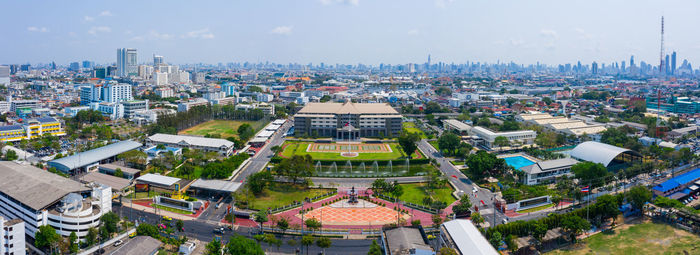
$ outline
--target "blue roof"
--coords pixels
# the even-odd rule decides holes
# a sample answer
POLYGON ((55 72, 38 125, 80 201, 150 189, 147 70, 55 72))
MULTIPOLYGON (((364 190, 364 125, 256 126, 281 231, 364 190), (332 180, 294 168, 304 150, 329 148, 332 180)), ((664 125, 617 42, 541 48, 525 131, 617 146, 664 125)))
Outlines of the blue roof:
POLYGON ((42 117, 35 119, 41 123, 52 122, 56 122, 58 121, 54 118, 52 117, 42 117))
POLYGON ((662 192, 666 192, 673 189, 677 187, 691 182, 696 180, 700 178, 700 167, 675 177, 664 182, 654 187, 653 190, 661 191, 662 192))
POLYGON ((8 125, 4 126, 0 126, 0 131, 4 131, 19 130, 23 130, 22 126, 20 125, 8 125))
POLYGON ((129 140, 119 142, 115 143, 91 150, 76 154, 71 156, 50 161, 48 164, 60 170, 66 171, 77 168, 86 166, 94 163, 117 155, 138 148, 143 145, 141 143, 129 140))

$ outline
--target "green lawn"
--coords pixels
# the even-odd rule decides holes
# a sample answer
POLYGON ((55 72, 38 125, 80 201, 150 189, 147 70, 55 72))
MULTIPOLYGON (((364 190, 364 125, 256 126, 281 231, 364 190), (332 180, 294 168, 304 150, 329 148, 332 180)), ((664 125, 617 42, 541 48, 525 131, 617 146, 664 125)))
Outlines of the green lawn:
POLYGON ((576 255, 591 254, 699 254, 700 249, 700 237, 697 236, 683 230, 677 229, 665 224, 649 223, 644 223, 631 226, 625 229, 617 229, 612 233, 599 233, 583 240, 579 244, 573 245, 547 253, 548 254, 576 255))
POLYGON ((214 134, 218 134, 222 137, 220 138, 237 137, 238 139, 237 132, 238 127, 245 123, 250 124, 256 132, 263 128, 266 122, 260 121, 243 121, 221 120, 212 120, 200 124, 190 128, 180 131, 179 134, 195 135, 200 136, 210 135, 214 134))
POLYGON ((421 139, 426 139, 427 137, 423 131, 416 127, 415 123, 411 122, 404 122, 402 123, 403 127, 403 131, 404 130, 409 133, 417 133, 419 134, 421 139))
POLYGON ((437 140, 433 141, 429 141, 429 145, 430 144, 438 151, 440 151, 439 147, 438 142, 437 140))
POLYGON ((192 215, 193 213, 189 211, 185 210, 178 209, 165 206, 153 204, 151 204, 153 207, 164 210, 180 214, 188 215, 192 215))
MULTIPOLYGON (((288 158, 294 155, 311 155, 314 160, 389 160, 398 159, 405 157, 405 153, 401 150, 397 143, 388 143, 393 152, 377 153, 359 153, 359 156, 355 157, 347 157, 341 156, 339 152, 308 152, 306 151, 310 143, 300 142, 287 142, 282 146, 285 148, 282 152, 282 157, 288 158)), ((412 157, 417 159, 418 155, 415 152, 412 157)))
POLYGON ((465 161, 451 161, 452 164, 456 166, 464 165, 465 163, 465 161))
MULTIPOLYGON (((410 202, 416 204, 423 204, 423 199, 428 196, 425 189, 426 183, 411 183, 409 184, 400 184, 403 188, 403 193, 400 198, 403 202, 404 201, 410 202)), ((434 191, 433 199, 436 200, 445 202, 448 206, 456 200, 451 193, 454 191, 450 185, 446 184, 445 186, 441 188, 434 191)))
POLYGON ((533 212, 549 208, 554 206, 554 204, 552 203, 550 204, 549 204, 532 208, 526 209, 527 210, 516 211, 519 213, 526 213, 533 212))
POLYGON ((252 203, 252 208, 259 210, 266 210, 271 207, 272 209, 288 205, 295 201, 301 201, 306 197, 310 198, 319 195, 327 193, 334 189, 311 189, 305 188, 299 185, 295 185, 276 183, 272 183, 269 187, 265 189, 261 195, 256 197, 252 203))
POLYGON ((201 166, 194 166, 194 172, 192 175, 192 176, 183 175, 179 170, 179 169, 171 171, 171 172, 167 174, 167 176, 179 178, 184 179, 195 180, 199 178, 201 176, 203 169, 201 166))

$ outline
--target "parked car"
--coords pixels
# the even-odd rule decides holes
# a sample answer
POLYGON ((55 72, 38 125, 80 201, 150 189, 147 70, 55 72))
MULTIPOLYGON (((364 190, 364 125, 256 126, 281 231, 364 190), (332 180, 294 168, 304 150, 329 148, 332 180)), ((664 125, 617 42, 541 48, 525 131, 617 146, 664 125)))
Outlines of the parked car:
POLYGON ((116 247, 117 246, 121 245, 123 242, 122 240, 118 240, 112 245, 116 247))

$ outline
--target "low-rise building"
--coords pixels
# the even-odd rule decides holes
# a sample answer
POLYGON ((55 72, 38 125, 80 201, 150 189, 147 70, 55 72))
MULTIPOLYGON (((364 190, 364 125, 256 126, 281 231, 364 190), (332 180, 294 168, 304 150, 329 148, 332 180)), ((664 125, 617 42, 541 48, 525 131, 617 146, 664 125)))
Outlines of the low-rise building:
POLYGON ((49 134, 53 136, 63 136, 66 134, 63 127, 62 123, 53 117, 42 117, 40 118, 32 119, 28 120, 23 124, 0 126, 0 141, 8 142, 17 141, 24 139, 28 139, 39 138, 45 134, 49 134))
POLYGON ((192 108, 198 106, 204 106, 209 105, 209 101, 205 99, 201 98, 196 98, 198 99, 194 99, 187 102, 182 102, 178 104, 178 112, 184 112, 188 111, 192 108))
POLYGON ((420 227, 396 227, 394 228, 386 228, 382 230, 381 237, 381 244, 384 250, 384 254, 389 255, 420 254, 418 255, 432 255, 436 254, 429 243, 426 235, 420 227))
POLYGON ((531 130, 509 131, 503 132, 499 132, 493 131, 484 127, 476 126, 471 129, 471 133, 484 140, 483 141, 482 145, 489 149, 497 147, 494 143, 497 137, 505 137, 509 142, 511 146, 519 145, 521 146, 534 144, 534 141, 537 135, 535 131, 531 130))
POLYGON ((25 224, 23 220, 18 218, 13 219, 9 220, 1 216, 0 217, 0 254, 14 254, 18 255, 25 254, 25 224))
POLYGON ((443 120, 443 126, 444 126, 446 130, 454 130, 458 132, 459 133, 468 133, 472 128, 471 126, 465 123, 455 119, 445 119, 447 120, 443 120))
POLYGON ((440 233, 438 239, 438 250, 443 247, 453 248, 459 255, 497 255, 499 254, 487 240, 470 220, 457 219, 443 223, 440 227, 440 233))
POLYGON ((102 147, 87 151, 78 153, 67 157, 53 160, 48 162, 48 167, 54 167, 58 170, 68 174, 84 173, 97 168, 100 164, 104 164, 116 161, 117 155, 129 151, 137 149, 143 145, 141 143, 129 140, 126 140, 107 145, 102 147))
POLYGON ((534 164, 519 168, 525 173, 525 178, 523 178, 523 183, 530 185, 537 185, 552 182, 565 175, 568 176, 574 176, 571 172, 571 167, 577 163, 577 160, 570 158, 565 158, 561 159, 549 160, 537 162, 534 164))
POLYGON ((223 156, 230 156, 234 151, 234 143, 225 139, 197 137, 195 136, 175 135, 158 133, 151 136, 146 139, 146 144, 148 147, 160 145, 164 145, 170 147, 180 148, 197 149, 207 152, 216 152, 223 156))

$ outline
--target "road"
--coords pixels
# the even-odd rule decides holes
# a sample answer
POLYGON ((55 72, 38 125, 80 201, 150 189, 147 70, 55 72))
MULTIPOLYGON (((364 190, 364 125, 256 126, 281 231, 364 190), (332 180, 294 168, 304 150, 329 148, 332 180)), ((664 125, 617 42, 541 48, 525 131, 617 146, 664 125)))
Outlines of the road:
POLYGON ((285 140, 282 136, 286 133, 293 124, 291 120, 287 120, 271 138, 268 143, 269 144, 264 145, 262 150, 255 154, 251 159, 247 166, 242 169, 241 172, 234 179, 235 182, 242 182, 250 175, 259 171, 269 162, 272 157, 274 153, 271 151, 271 147, 278 146, 282 144, 285 140))
POLYGON ((465 175, 450 163, 448 159, 442 156, 443 155, 430 145, 427 140, 423 139, 418 144, 418 146, 428 157, 433 158, 440 164, 440 170, 447 176, 449 181, 457 188, 459 195, 468 194, 473 205, 479 205, 479 211, 486 221, 493 226, 495 224, 501 224, 503 219, 507 217, 504 214, 493 208, 493 193, 486 189, 477 188, 476 197, 474 196, 473 189, 474 185, 472 181, 468 179, 465 175), (482 205, 481 200, 488 205, 485 207, 482 205))
MULTIPOLYGON (((209 221, 200 218, 183 222, 185 235, 189 238, 194 238, 205 242, 209 242, 214 239, 215 235, 213 229, 220 226, 219 222, 209 221)), ((348 239, 332 239, 333 244, 331 248, 326 250, 326 254, 336 254, 340 255, 353 254, 366 254, 373 239, 352 240, 348 239)), ((161 217, 155 214, 136 210, 126 206, 113 205, 112 210, 116 213, 128 217, 133 220, 138 220, 139 223, 145 222, 151 224, 156 224, 161 223, 161 217)), ((294 253, 300 246, 290 246, 287 241, 294 237, 283 237, 283 242, 278 251, 277 247, 269 247, 265 244, 261 244, 263 248, 273 252, 294 253)), ((222 239, 226 241, 235 234, 240 234, 251 238, 257 228, 253 229, 245 227, 238 227, 235 232, 227 231, 222 235, 222 239)), ((317 247, 310 247, 309 254, 318 254, 321 250, 317 247)), ((294 238, 299 243, 300 241, 299 236, 294 238)))

